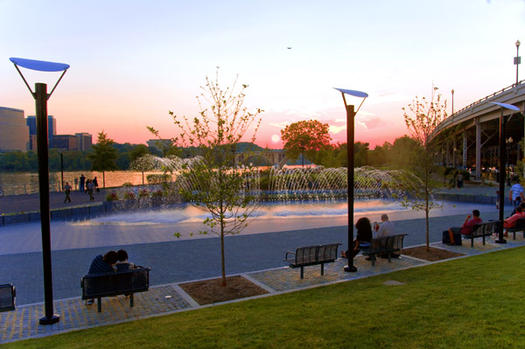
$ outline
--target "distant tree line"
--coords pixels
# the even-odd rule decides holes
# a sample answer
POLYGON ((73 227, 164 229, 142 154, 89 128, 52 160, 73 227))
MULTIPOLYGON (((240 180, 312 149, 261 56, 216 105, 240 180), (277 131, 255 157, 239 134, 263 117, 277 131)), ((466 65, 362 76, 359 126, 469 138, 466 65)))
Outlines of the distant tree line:
MULTIPOLYGON (((92 161, 89 157, 90 151, 62 151, 51 148, 49 151, 49 165, 50 171, 60 171, 60 154, 63 153, 63 161, 64 171, 88 171, 92 169, 92 161)), ((38 164, 37 153, 32 151, 24 152, 20 151, 0 153, 0 172, 36 172, 38 169, 38 164)), ((123 144, 114 143, 112 146, 116 151, 117 156, 115 161, 118 170, 128 170, 133 159, 145 154, 163 155, 162 151, 154 147, 149 147, 142 144, 136 145, 127 143, 123 144)))

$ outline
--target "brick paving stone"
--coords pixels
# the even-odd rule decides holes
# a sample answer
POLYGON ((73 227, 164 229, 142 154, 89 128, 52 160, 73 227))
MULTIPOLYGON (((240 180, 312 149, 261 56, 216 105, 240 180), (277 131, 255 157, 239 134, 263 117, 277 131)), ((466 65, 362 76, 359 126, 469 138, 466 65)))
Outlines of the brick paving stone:
POLYGON ((129 321, 160 314, 173 312, 179 310, 190 308, 190 304, 170 285, 151 287, 150 291, 134 294, 134 307, 129 307, 129 298, 124 296, 102 298, 102 312, 98 314, 96 302, 92 305, 86 306, 80 298, 74 298, 58 300, 54 302, 55 313, 60 314, 60 320, 57 324, 43 326, 38 323, 39 319, 44 315, 44 307, 42 303, 17 307, 14 311, 0 313, 0 343, 30 338, 42 335, 52 335, 71 330, 111 324, 125 321, 129 321))

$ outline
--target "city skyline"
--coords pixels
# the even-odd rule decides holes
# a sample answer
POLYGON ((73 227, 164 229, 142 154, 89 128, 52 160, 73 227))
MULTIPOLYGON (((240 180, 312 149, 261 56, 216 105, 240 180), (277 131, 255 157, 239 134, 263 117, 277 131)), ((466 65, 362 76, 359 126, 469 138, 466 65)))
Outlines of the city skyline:
MULTIPOLYGON (((75 3, 2 0, 0 4, 0 28, 13 34, 0 38, 4 54, 0 69, 3 83, 0 87, 1 105, 24 110, 27 116, 34 113, 34 102, 8 58, 12 56, 69 63, 71 67, 49 101, 48 112, 61 120, 60 134, 73 134, 78 129, 96 135, 103 130, 118 143, 144 143, 152 137, 145 126, 158 128, 162 138, 172 137, 176 133, 167 111, 193 116, 198 112, 195 98, 207 75, 214 78, 216 66, 220 66, 220 77, 226 87, 239 75, 239 83, 249 83, 246 102, 249 108, 261 107, 265 111, 256 144, 281 149, 280 130, 287 124, 301 120, 314 119, 329 123, 333 142, 345 143, 346 119, 341 97, 333 86, 365 91, 370 95, 356 118, 356 141, 367 142, 374 146, 406 134, 401 108, 410 103, 415 96, 429 96, 433 86, 438 86, 450 105, 450 90, 455 89, 454 106, 456 110, 515 82, 515 68, 512 61, 516 53, 515 43, 525 31, 525 1, 519 0, 453 2, 379 1, 373 4, 332 1, 320 3, 288 2, 254 2, 230 1, 219 3, 204 1, 192 3, 162 1, 149 4, 133 1, 75 3), (40 40, 29 23, 43 23, 47 40, 40 40), (25 13, 21 21, 14 13, 25 13)), ((30 72, 29 79, 53 83, 52 74, 41 75, 30 72)))

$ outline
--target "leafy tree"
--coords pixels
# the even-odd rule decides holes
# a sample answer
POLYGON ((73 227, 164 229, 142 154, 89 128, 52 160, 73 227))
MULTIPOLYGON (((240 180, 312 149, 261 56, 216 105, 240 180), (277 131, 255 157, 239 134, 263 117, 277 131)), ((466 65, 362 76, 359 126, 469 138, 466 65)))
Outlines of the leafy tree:
POLYGON ((105 189, 105 171, 110 171, 118 169, 116 162, 117 157, 118 159, 118 153, 114 146, 113 148, 114 141, 108 137, 104 131, 101 131, 98 136, 97 144, 92 145, 91 151, 88 156, 92 163, 91 170, 97 171, 101 171, 103 175, 103 186, 105 189))
MULTIPOLYGON (((248 86, 243 84, 238 93, 235 81, 231 87, 223 88, 219 85, 218 70, 214 82, 207 77, 205 86, 201 87, 203 91, 197 100, 201 109, 199 116, 191 119, 184 116, 179 116, 169 111, 180 133, 171 140, 178 146, 197 147, 200 155, 189 165, 182 167, 182 171, 177 180, 181 184, 179 188, 184 199, 197 206, 204 207, 212 215, 203 221, 210 231, 217 234, 220 238, 222 285, 226 285, 224 237, 228 234, 238 234, 247 224, 247 219, 255 208, 256 197, 246 188, 256 176, 257 169, 248 165, 241 168, 231 166, 234 162, 235 150, 241 140, 254 125, 254 131, 251 138, 253 143, 259 125, 261 108, 251 112, 244 106, 245 92, 248 86)), ((158 138, 158 131, 150 127, 149 128, 158 138)))
POLYGON ((423 188, 415 192, 416 200, 411 200, 407 203, 414 209, 425 211, 426 225, 426 242, 427 250, 429 247, 429 214, 431 209, 438 205, 432 199, 432 194, 434 190, 438 185, 432 178, 432 174, 436 169, 435 155, 436 153, 431 138, 432 134, 440 122, 444 120, 447 116, 446 107, 446 100, 442 102, 442 96, 437 92, 437 87, 434 87, 429 101, 425 97, 419 98, 416 96, 412 103, 406 107, 402 108, 406 125, 413 138, 421 148, 422 151, 417 154, 417 160, 418 166, 413 168, 414 172, 422 180, 423 188))
POLYGON ((129 153, 129 157, 131 162, 133 162, 137 159, 145 155, 150 153, 149 150, 149 149, 146 145, 142 144, 138 144, 140 145, 136 145, 129 153))
POLYGON ((302 153, 303 157, 302 165, 304 166, 304 155, 312 162, 315 160, 315 154, 330 145, 331 138, 328 132, 329 126, 325 122, 324 124, 316 120, 308 120, 306 121, 301 121, 290 124, 283 130, 281 130, 281 138, 284 142, 284 149, 288 157, 294 160, 297 159, 302 153))
POLYGON ((388 156, 388 164, 397 169, 402 169, 413 170, 415 165, 417 167, 417 157, 421 150, 421 145, 414 139, 406 135, 396 139, 390 149, 388 156))

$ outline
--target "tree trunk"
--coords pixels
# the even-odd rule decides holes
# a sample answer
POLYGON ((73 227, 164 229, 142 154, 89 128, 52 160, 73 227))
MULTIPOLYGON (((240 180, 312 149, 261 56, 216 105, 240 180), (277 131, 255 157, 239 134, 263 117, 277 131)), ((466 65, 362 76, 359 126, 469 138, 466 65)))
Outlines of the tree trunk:
POLYGON ((144 185, 144 171, 142 171, 142 185, 144 185))
POLYGON ((102 171, 103 177, 103 187, 105 190, 105 171, 102 171))
POLYGON ((226 286, 226 281, 225 266, 225 262, 224 243, 224 224, 222 219, 221 221, 221 233, 220 237, 221 237, 220 241, 221 245, 221 267, 222 279, 222 283, 221 281, 222 286, 226 286))

